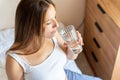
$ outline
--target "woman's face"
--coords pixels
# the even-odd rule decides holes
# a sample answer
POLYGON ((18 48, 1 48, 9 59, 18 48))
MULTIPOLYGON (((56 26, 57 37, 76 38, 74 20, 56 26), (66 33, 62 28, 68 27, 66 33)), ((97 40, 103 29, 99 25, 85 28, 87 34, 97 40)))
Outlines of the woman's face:
POLYGON ((51 5, 50 5, 46 13, 45 20, 45 21, 43 25, 45 28, 45 36, 46 38, 50 38, 54 37, 55 34, 57 29, 58 24, 57 21, 55 17, 56 17, 56 13, 55 8, 51 5))

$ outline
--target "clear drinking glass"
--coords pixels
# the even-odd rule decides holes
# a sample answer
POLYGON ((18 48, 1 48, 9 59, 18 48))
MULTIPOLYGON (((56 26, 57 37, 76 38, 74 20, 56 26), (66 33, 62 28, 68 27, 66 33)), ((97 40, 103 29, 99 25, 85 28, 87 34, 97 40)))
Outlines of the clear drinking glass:
POLYGON ((78 54, 79 53, 83 50, 82 45, 79 44, 77 40, 78 38, 76 32, 76 31, 73 25, 69 25, 65 27, 59 27, 57 28, 58 32, 61 36, 68 44, 70 50, 73 51, 74 54, 78 54))

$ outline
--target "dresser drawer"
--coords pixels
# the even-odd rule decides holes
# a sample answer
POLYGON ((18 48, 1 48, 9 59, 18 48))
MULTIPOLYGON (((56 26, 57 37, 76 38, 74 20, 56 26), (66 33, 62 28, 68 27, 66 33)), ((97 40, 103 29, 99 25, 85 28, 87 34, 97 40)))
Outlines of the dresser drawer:
MULTIPOLYGON (((91 66, 96 76, 98 76, 104 80, 110 80, 112 71, 110 67, 109 68, 107 64, 104 64, 106 63, 102 60, 102 61, 97 58, 100 57, 96 55, 101 53, 97 53, 95 52, 91 49, 89 48, 91 48, 89 44, 85 43, 88 44, 84 46, 84 48, 85 46, 84 51, 91 66)), ((102 59, 104 58, 100 58, 102 59)), ((113 69, 113 68, 112 67, 112 69, 113 69)))
POLYGON ((112 72, 114 63, 112 58, 112 54, 111 56, 109 56, 105 53, 104 52, 102 48, 100 48, 96 47, 96 44, 93 39, 97 39, 96 40, 98 39, 93 35, 94 33, 93 31, 93 34, 91 34, 88 26, 90 25, 85 24, 85 29, 84 42, 85 43, 84 50, 85 54, 86 52, 87 57, 93 68, 93 69, 97 76, 99 76, 105 80, 108 80, 106 79, 110 80, 110 79, 112 72))
POLYGON ((115 23, 113 21, 107 14, 104 10, 100 5, 100 4, 97 3, 97 0, 88 0, 87 5, 87 7, 91 13, 88 13, 90 16, 91 14, 95 17, 96 21, 99 25, 96 26, 99 26, 102 31, 103 31, 105 35, 111 43, 116 50, 118 50, 119 43, 120 41, 119 42, 120 38, 120 33, 119 35, 120 30, 119 27, 117 27, 115 23))
MULTIPOLYGON (((109 55, 110 53, 112 55, 114 59, 115 59, 117 51, 113 46, 110 41, 106 36, 104 32, 101 32, 101 30, 98 30, 100 29, 96 26, 99 25, 99 23, 97 23, 95 19, 92 15, 86 15, 85 24, 88 24, 90 26, 86 26, 85 27, 86 30, 86 27, 90 28, 89 29, 90 34, 91 32, 90 36, 91 34, 92 36, 97 38, 100 46, 104 51, 105 53, 109 55), (96 25, 96 24, 97 24, 98 25, 96 25)), ((86 10, 90 13, 88 14, 90 14, 92 13, 88 10, 86 10)), ((89 37, 89 35, 87 36, 89 37)))
POLYGON ((85 35, 84 40, 85 41, 89 43, 92 48, 93 46, 93 50, 97 50, 95 51, 100 50, 104 53, 102 54, 100 54, 106 58, 105 62, 106 60, 108 63, 109 64, 114 65, 115 60, 117 52, 113 47, 109 41, 104 35, 104 33, 99 33, 94 25, 91 25, 87 23, 85 24, 89 26, 85 26, 85 30, 86 30, 87 28, 87 32, 85 31, 85 32, 84 37, 85 35))

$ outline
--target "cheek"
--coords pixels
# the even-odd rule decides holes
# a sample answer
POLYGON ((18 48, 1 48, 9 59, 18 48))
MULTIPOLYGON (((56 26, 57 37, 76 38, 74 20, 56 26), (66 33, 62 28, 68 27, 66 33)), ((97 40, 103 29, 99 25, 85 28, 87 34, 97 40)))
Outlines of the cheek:
POLYGON ((50 30, 51 32, 51 28, 46 27, 45 30, 45 37, 47 37, 51 34, 50 30))
POLYGON ((45 29, 45 37, 48 33, 49 35, 49 30, 47 29, 45 29))

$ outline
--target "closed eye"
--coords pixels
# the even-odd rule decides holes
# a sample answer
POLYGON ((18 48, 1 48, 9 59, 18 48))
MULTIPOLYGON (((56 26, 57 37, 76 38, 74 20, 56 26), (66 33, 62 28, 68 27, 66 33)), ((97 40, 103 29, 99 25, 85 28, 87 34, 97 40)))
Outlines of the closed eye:
MULTIPOLYGON (((53 20, 51 19, 47 21, 46 25, 50 25, 51 24, 53 20)), ((56 15, 55 17, 52 19, 56 19, 56 15)))
POLYGON ((45 24, 49 25, 53 22, 48 22, 45 24))

